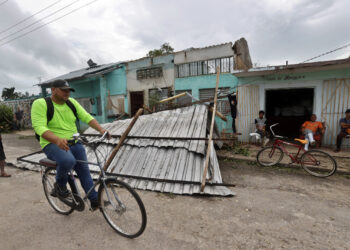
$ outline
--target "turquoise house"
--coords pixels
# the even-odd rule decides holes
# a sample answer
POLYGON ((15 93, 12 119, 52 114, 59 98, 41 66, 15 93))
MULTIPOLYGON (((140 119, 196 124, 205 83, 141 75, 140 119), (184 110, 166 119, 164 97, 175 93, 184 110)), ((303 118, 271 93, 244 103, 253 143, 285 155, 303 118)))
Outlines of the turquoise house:
POLYGON ((234 73, 238 80, 238 114, 237 123, 238 131, 242 133, 241 141, 249 141, 249 134, 255 130, 254 120, 258 115, 259 110, 264 110, 269 124, 279 123, 275 130, 278 134, 290 137, 299 137, 301 124, 305 121, 309 119, 311 114, 316 114, 318 120, 322 122, 326 128, 326 131, 322 141, 322 145, 334 145, 336 141, 336 137, 340 130, 339 119, 343 117, 346 109, 350 108, 350 59, 337 60, 308 63, 257 68, 234 73))
MULTIPOLYGON (((71 97, 75 98, 81 105, 101 123, 109 122, 126 113, 128 109, 126 76, 126 68, 124 63, 114 63, 102 65, 96 65, 91 60, 90 67, 71 72, 46 81, 38 85, 42 88, 43 97, 50 93, 50 85, 54 80, 61 79, 68 81, 71 86, 75 89, 75 92, 71 92, 71 97)), ((81 124, 82 129, 87 128, 87 125, 81 124)))
MULTIPOLYGON (((224 95, 231 93, 235 90, 238 84, 238 78, 232 74, 234 67, 234 50, 231 42, 223 44, 217 45, 197 49, 193 48, 186 50, 174 53, 175 73, 175 80, 174 85, 175 93, 178 94, 185 91, 191 94, 195 99, 202 100, 214 97, 216 82, 216 70, 218 66, 220 70, 219 91, 224 95)), ((218 100, 218 111, 225 115, 228 121, 226 122, 217 117, 216 118, 216 122, 220 131, 224 130, 232 133, 232 118, 230 114, 230 106, 227 98, 225 98, 218 100)))

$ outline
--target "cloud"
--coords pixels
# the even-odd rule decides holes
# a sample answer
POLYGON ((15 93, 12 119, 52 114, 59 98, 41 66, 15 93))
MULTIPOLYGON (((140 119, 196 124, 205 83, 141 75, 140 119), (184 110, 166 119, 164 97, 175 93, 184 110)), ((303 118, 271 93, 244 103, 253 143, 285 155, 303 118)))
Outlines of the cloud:
MULTIPOLYGON (((39 75, 46 80, 86 66, 86 61, 90 58, 100 64, 140 58, 146 55, 149 50, 160 47, 166 41, 178 51, 191 47, 202 47, 237 40, 243 36, 247 39, 253 61, 258 63, 262 66, 267 65, 284 64, 287 59, 291 63, 298 63, 307 59, 344 45, 350 43, 350 36, 347 25, 350 21, 350 17, 347 12, 348 6, 346 0, 219 0, 215 1, 203 0, 174 0, 170 1, 154 0, 103 0, 94 3, 22 38, 0 47, 0 57, 5 59, 0 62, 0 89, 10 83, 15 84, 16 88, 29 89, 36 82, 39 75)), ((12 0, 0 7, 0 31, 48 5, 45 0, 27 1, 12 0)), ((319 60, 336 59, 349 56, 350 48, 348 48, 318 59, 319 60)), ((36 20, 74 1, 65 0, 44 14, 37 16, 36 20)), ((90 0, 81 0, 71 8, 44 22, 47 22, 73 9, 90 2, 90 0)), ((0 34, 1 39, 5 34, 0 34)))

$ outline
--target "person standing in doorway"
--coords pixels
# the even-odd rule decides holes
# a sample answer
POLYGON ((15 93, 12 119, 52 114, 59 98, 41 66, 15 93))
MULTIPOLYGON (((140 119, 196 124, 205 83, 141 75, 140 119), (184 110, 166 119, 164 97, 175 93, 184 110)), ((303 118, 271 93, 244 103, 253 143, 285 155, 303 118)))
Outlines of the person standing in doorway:
POLYGON ((235 121, 237 114, 237 98, 236 93, 232 93, 234 94, 228 94, 228 98, 230 106, 232 119, 232 129, 234 134, 237 134, 236 125, 236 121, 235 121))
POLYGON ((342 139, 348 135, 350 135, 350 109, 347 109, 345 113, 345 118, 340 119, 339 123, 341 128, 341 130, 337 137, 336 145, 336 149, 335 152, 339 152, 341 147, 342 139))

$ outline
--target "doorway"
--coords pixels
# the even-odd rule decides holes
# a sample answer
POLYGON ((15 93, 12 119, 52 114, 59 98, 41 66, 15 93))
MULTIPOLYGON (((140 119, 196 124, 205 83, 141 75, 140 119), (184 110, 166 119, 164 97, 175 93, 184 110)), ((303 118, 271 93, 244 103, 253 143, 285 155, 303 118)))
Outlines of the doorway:
POLYGON ((143 91, 139 91, 135 92, 130 92, 130 96, 131 112, 131 116, 134 116, 138 110, 138 109, 143 107, 144 101, 144 95, 143 91))
POLYGON ((300 88, 296 89, 288 89, 266 90, 266 117, 268 121, 268 126, 278 122, 280 124, 274 128, 275 133, 279 135, 287 136, 292 138, 299 137, 300 133, 300 128, 303 123, 308 120, 313 112, 314 96, 314 88, 300 88))

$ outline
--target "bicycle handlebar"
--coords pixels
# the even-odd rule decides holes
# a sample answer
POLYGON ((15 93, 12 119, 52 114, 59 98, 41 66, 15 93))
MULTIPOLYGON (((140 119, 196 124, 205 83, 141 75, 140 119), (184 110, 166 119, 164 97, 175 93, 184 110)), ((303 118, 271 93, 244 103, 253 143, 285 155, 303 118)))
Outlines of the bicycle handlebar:
POLYGON ((73 139, 76 140, 83 142, 85 144, 89 144, 101 142, 106 139, 107 136, 108 138, 109 132, 107 131, 105 131, 102 136, 94 140, 90 141, 87 140, 85 136, 80 135, 80 133, 73 134, 73 139))
POLYGON ((273 137, 278 138, 283 138, 281 139, 285 138, 289 138, 288 137, 280 136, 281 135, 276 135, 272 128, 280 124, 278 123, 276 123, 270 126, 270 130, 272 133, 273 137))

